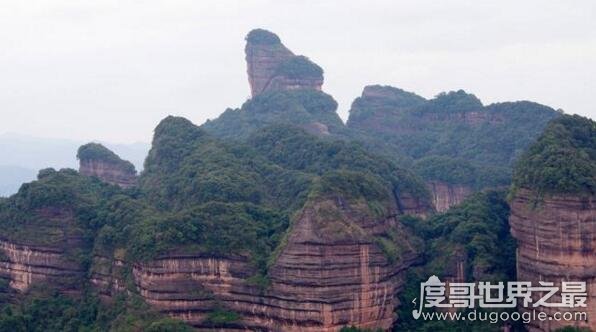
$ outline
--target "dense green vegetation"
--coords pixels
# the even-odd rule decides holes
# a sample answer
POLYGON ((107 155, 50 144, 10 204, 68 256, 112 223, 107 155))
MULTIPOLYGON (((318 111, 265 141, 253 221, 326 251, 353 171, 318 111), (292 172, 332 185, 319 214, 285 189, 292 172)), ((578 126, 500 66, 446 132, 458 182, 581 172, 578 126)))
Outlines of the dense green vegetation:
POLYGON ((428 100, 414 93, 406 91, 405 90, 390 86, 373 85, 371 86, 367 86, 364 93, 373 94, 375 98, 371 99, 363 98, 357 98, 354 102, 362 101, 366 103, 373 102, 379 106, 389 106, 398 108, 401 107, 413 107, 422 105, 428 100))
POLYGON ((543 133, 538 139, 522 156, 516 166, 514 176, 514 187, 533 189, 540 194, 549 193, 585 193, 593 195, 596 193, 596 122, 577 115, 565 115, 551 121, 543 133))
POLYGON ((120 191, 117 187, 105 184, 96 179, 80 176, 75 170, 65 169, 58 171, 51 169, 44 169, 39 172, 38 180, 33 182, 22 185, 18 193, 0 202, 0 218, 2 222, 2 228, 1 237, 15 241, 36 244, 61 244, 65 238, 71 235, 88 239, 92 238, 95 230, 101 225, 95 224, 95 218, 98 212, 98 206, 108 197, 120 191), (66 232, 62 230, 62 225, 55 225, 56 218, 69 223, 70 227, 65 227, 66 232))
MULTIPOLYGON (((411 251, 423 252, 421 265, 409 271, 402 296, 397 330, 419 331, 496 330, 486 323, 426 322, 412 320, 410 302, 418 294, 420 282, 434 274, 443 279, 457 277, 462 263, 464 281, 508 281, 515 277, 515 245, 508 228, 509 209, 502 192, 480 192, 448 212, 423 219, 403 215, 388 229, 371 235, 351 220, 382 221, 402 208, 401 199, 407 196, 423 206, 430 206, 430 197, 423 181, 435 180, 479 189, 509 185, 513 163, 521 156, 514 177, 514 186, 531 188, 543 192, 595 192, 596 125, 593 121, 576 116, 562 116, 551 108, 530 102, 503 103, 484 106, 477 97, 462 90, 441 94, 430 100, 397 88, 377 86, 353 102, 347 128, 335 112, 338 103, 326 93, 308 89, 265 92, 245 102, 240 109, 227 109, 219 118, 198 127, 183 118, 169 116, 159 124, 137 188, 124 190, 70 170, 41 169, 37 181, 23 185, 17 194, 0 201, 0 238, 23 244, 57 246, 88 275, 101 264, 92 259, 96 255, 125 262, 118 272, 128 288, 108 306, 101 303, 84 278, 69 281, 69 289, 77 289, 81 296, 67 297, 45 284, 19 295, 10 289, 6 279, 0 278, 0 331, 188 331, 191 327, 153 312, 139 297, 132 278, 132 265, 170 253, 190 253, 215 257, 246 258, 250 263, 246 281, 265 292, 270 285, 268 270, 288 241, 288 232, 302 212, 307 211, 313 231, 319 238, 332 241, 365 240, 377 244, 391 265, 411 251), (525 154, 521 154, 549 122, 547 129, 525 154)), ((274 73, 292 79, 323 77, 323 69, 304 56, 295 56, 282 63, 274 73)), ((80 147, 76 156, 82 161, 96 160, 112 163, 134 172, 134 167, 100 144, 90 143, 80 147)), ((215 303, 203 324, 213 327, 236 327, 243 317, 215 303)), ((261 28, 249 32, 245 40, 252 44, 282 47, 278 36, 261 28)), ((364 330, 345 326, 344 332, 364 330)))
POLYGON ((545 106, 529 102, 501 103, 483 106, 476 96, 461 91, 444 93, 431 100, 417 99, 407 92, 400 90, 383 97, 361 97, 356 99, 352 105, 348 125, 356 139, 363 141, 367 147, 391 157, 401 165, 408 167, 415 166, 425 179, 472 185, 477 188, 507 186, 511 180, 512 166, 522 152, 541 132, 548 121, 560 115, 557 111, 545 106))
POLYGON ((482 111, 483 105, 482 103, 475 95, 466 93, 463 89, 457 91, 443 92, 439 94, 433 99, 424 104, 422 104, 418 112, 440 113, 443 114, 482 111))
MULTIPOLYGON (((16 195, 0 201, 1 236, 20 243, 54 245, 64 249, 72 260, 88 271, 95 269, 92 256, 117 257, 130 264, 151 259, 169 252, 188 252, 220 256, 241 256, 250 259, 254 274, 248 281, 264 289, 268 287, 267 270, 282 246, 284 237, 298 211, 304 208, 316 209, 320 233, 338 238, 365 236, 358 226, 344 222, 343 211, 336 206, 336 199, 351 204, 351 213, 380 220, 392 206, 392 197, 407 194, 428 204, 428 195, 420 179, 383 158, 371 154, 358 144, 316 137, 297 127, 276 125, 257 130, 243 143, 222 141, 183 118, 168 117, 157 126, 152 146, 137 188, 124 190, 68 169, 58 171, 47 169, 40 171, 37 181, 24 185, 16 195), (78 238, 74 245, 68 240, 78 238)), ((147 319, 147 324, 138 322, 139 313, 124 315, 106 314, 90 293, 82 299, 72 299, 55 294, 44 294, 31 303, 21 301, 0 319, 33 330, 42 325, 47 325, 49 330, 104 330, 119 326, 142 326, 144 330, 165 331, 179 323, 172 321, 147 319), (37 312, 33 321, 29 312, 37 312)), ((337 104, 323 94, 295 91, 292 95, 309 112, 326 112, 337 104)), ((380 235, 375 240, 394 262, 400 255, 396 232, 380 235)), ((206 324, 217 326, 232 324, 240 317, 222 307, 211 314, 206 324)), ((263 105, 271 102, 275 105, 286 103, 283 94, 246 105, 248 112, 258 113, 263 105)), ((134 286, 131 295, 123 299, 126 310, 133 310, 134 286)), ((129 266, 124 266, 122 278, 133 286, 129 266)), ((87 147, 80 152, 84 158, 96 157, 87 147)), ((80 288, 85 284, 83 280, 77 280, 69 287, 80 288)))
POLYGON ((319 66, 311 61, 305 56, 294 56, 283 62, 276 68, 276 75, 280 75, 291 79, 312 78, 323 78, 323 69, 319 66))
POLYGON ((415 320, 412 316, 412 300, 420 296, 420 282, 425 281, 432 275, 437 275, 442 281, 457 276, 457 262, 464 262, 464 282, 481 281, 507 281, 515 279, 515 242, 509 232, 508 219, 509 211, 504 192, 477 193, 459 205, 442 214, 436 215, 427 220, 412 218, 404 220, 420 238, 427 239, 423 265, 409 271, 405 288, 399 298, 404 305, 398 310, 399 321, 393 330, 398 331, 473 331, 477 330, 498 331, 499 327, 486 322, 469 322, 431 321, 415 320))
POLYGON ((280 44, 281 42, 279 38, 276 34, 266 30, 262 29, 252 29, 246 37, 246 42, 254 44, 263 44, 267 45, 276 44, 280 44))
POLYGON ((392 192, 398 193, 407 192, 424 200, 428 200, 429 196, 422 181, 413 174, 397 166, 389 160, 370 153, 359 143, 340 140, 328 140, 316 138, 297 128, 285 125, 265 128, 249 138, 247 143, 270 160, 284 167, 309 173, 322 174, 329 171, 345 169, 357 171, 369 174, 373 174, 382 179, 392 192))
POLYGON ((314 90, 301 89, 299 90, 266 92, 251 99, 244 103, 241 109, 228 109, 215 120, 207 122, 201 126, 210 133, 218 137, 233 140, 243 140, 259 129, 267 126, 279 124, 301 126, 305 127, 317 122, 326 126, 331 134, 340 136, 345 135, 345 126, 335 111, 338 103, 330 96, 322 92, 314 90))
POLYGON ((453 184, 459 184, 474 185, 477 177, 476 173, 478 169, 465 160, 451 158, 444 156, 431 156, 419 159, 415 162, 414 167, 416 173, 426 179, 441 181, 453 184))
POLYGON ((0 304, 0 332, 24 332, 103 331, 140 331, 165 332, 189 332, 193 330, 183 322, 166 318, 150 309, 143 301, 135 297, 127 298, 123 296, 119 297, 109 305, 101 303, 97 297, 91 294, 86 294, 80 298, 73 298, 65 296, 50 288, 39 288, 30 291, 23 295, 18 304, 0 304))
POLYGON ((130 248, 129 252, 137 257, 134 253, 154 255, 174 246, 191 245, 196 249, 219 255, 226 253, 250 254, 263 274, 266 262, 289 225, 292 214, 301 208, 309 198, 335 193, 348 199, 353 196, 374 201, 386 201, 389 196, 406 192, 424 201, 429 197, 420 180, 386 160, 372 155, 356 144, 317 138, 296 127, 274 126, 259 130, 244 143, 225 143, 212 137, 185 119, 169 117, 156 128, 156 135, 140 181, 141 190, 146 200, 157 209, 159 217, 140 216, 128 242, 139 244, 138 248, 130 248), (185 149, 171 156, 170 152, 177 147, 185 149))
MULTIPOLYGON (((18 194, 1 202, 0 214, 7 237, 27 243, 62 243, 68 235, 56 229, 55 219, 37 211, 46 208, 60 211, 57 218, 62 220, 65 214, 72 215, 72 227, 67 228, 82 237, 82 244, 73 255, 90 265, 91 249, 107 254, 118 249, 124 250, 127 261, 147 260, 172 250, 189 250, 218 255, 232 254, 249 256, 259 273, 265 274, 267 262, 289 226, 292 214, 301 208, 309 198, 335 193, 346 197, 363 197, 371 202, 385 201, 392 195, 406 193, 424 200, 429 198, 420 180, 386 160, 370 154, 356 144, 316 138, 300 129, 285 126, 271 127, 253 135, 245 144, 230 144, 218 140, 183 118, 167 117, 156 128, 153 146, 146 161, 139 188, 124 191, 93 178, 84 177, 71 170, 41 170, 38 181, 23 186, 18 194), (341 169, 350 172, 338 173, 341 169)), ((378 203, 374 208, 382 212, 386 203, 378 203)))
POLYGON ((112 151, 105 147, 101 144, 97 143, 88 143, 78 148, 77 154, 77 158, 82 161, 102 161, 108 163, 114 164, 129 172, 136 172, 133 164, 128 161, 122 159, 112 151))

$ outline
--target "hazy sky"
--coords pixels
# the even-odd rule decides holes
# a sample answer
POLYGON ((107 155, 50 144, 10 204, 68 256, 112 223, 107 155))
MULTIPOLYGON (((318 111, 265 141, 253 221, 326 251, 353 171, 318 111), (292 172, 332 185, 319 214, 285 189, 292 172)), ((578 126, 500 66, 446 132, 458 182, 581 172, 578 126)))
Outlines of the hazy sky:
POLYGON ((308 56, 325 69, 324 90, 338 99, 340 116, 345 120, 352 100, 360 94, 364 85, 377 83, 397 86, 429 98, 442 91, 461 89, 476 94, 484 103, 528 99, 596 119, 596 1, 505 0, 483 1, 350 1, 298 1, 110 0, 91 1, 69 0, 0 0, 0 133, 11 132, 35 136, 120 142, 150 141, 153 129, 160 119, 170 114, 184 116, 198 124, 216 117, 228 107, 239 107, 249 95, 244 56, 244 37, 250 29, 260 27, 274 31, 292 51, 308 56))

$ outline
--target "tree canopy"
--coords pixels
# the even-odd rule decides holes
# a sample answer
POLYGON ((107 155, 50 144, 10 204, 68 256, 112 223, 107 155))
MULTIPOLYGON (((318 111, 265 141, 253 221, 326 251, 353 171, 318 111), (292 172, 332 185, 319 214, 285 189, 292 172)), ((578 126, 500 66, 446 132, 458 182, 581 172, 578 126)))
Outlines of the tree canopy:
POLYGON ((551 121, 537 141, 529 147, 527 151, 523 154, 516 166, 513 183, 515 187, 521 187, 535 190, 541 193, 587 193, 592 195, 596 193, 596 122, 584 117, 576 115, 565 115, 551 121))

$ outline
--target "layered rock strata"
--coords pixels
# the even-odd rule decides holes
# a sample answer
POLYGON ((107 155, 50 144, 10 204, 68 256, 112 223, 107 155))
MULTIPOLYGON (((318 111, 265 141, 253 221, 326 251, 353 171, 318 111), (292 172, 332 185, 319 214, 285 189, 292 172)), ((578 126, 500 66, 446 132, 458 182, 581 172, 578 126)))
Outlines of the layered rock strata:
POLYGON ((86 176, 93 176, 98 178, 105 182, 119 186, 123 188, 129 188, 136 185, 137 181, 136 171, 134 167, 130 162, 123 160, 114 153, 100 144, 94 143, 90 143, 80 147, 77 156, 80 162, 79 173, 86 176))
POLYGON ((97 177, 103 181, 108 183, 117 185, 123 188, 129 188, 136 185, 137 178, 136 177, 136 173, 121 168, 114 164, 96 160, 80 161, 79 171, 82 175, 89 176, 93 176, 97 177))
POLYGON ((269 286, 262 289, 249 281, 256 272, 244 257, 210 257, 186 255, 170 255, 150 262, 135 265, 133 274, 141 295, 157 309, 174 317, 182 319, 198 327, 209 327, 208 314, 217 305, 239 314, 243 319, 226 325, 230 329, 245 329, 275 331, 338 331, 342 326, 353 325, 363 328, 390 329, 395 319, 394 310, 398 303, 396 294, 403 284, 403 271, 417 259, 417 254, 405 238, 400 256, 394 263, 390 263, 386 256, 374 242, 375 235, 383 234, 388 228, 399 229, 399 222, 391 215, 378 220, 363 217, 339 200, 334 206, 343 206, 341 216, 330 226, 320 226, 320 210, 330 202, 305 209, 294 225, 285 245, 269 272, 269 286), (328 230, 321 231, 321 227, 332 227, 336 231, 328 230))
POLYGON ((305 88, 310 89, 321 90, 323 79, 322 73, 314 72, 305 69, 321 69, 311 62, 307 58, 295 55, 282 44, 278 36, 268 31, 260 29, 257 29, 250 32, 246 39, 247 43, 245 49, 248 77, 251 90, 251 94, 253 97, 267 91, 301 89, 305 88))
POLYGON ((0 241, 0 250, 4 256, 0 262, 0 275, 9 280, 10 287, 20 291, 26 291, 32 284, 47 283, 58 286, 65 291, 74 290, 73 283, 74 281, 83 277, 84 271, 80 265, 66 258, 63 250, 53 247, 23 245, 5 241, 0 241))
MULTIPOLYGON (((512 235, 518 240, 517 259, 518 281, 531 281, 537 285, 538 281, 553 282, 560 287, 562 281, 584 281, 587 285, 587 307, 574 309, 541 307, 535 309, 551 315, 557 311, 586 311, 588 320, 570 321, 549 320, 532 322, 528 325, 529 331, 551 331, 570 325, 596 330, 596 201, 595 196, 549 195, 539 200, 535 193, 529 190, 521 189, 516 194, 511 204, 510 224, 512 235)), ((551 298, 548 302, 560 302, 562 298, 558 295, 551 298)), ((541 294, 533 297, 534 302, 538 300, 541 294)), ((528 308, 519 308, 524 312, 528 308)))
POLYGON ((0 239, 0 277, 8 280, 10 287, 21 292, 27 291, 32 285, 46 283, 66 293, 78 290, 85 275, 84 267, 76 258, 82 243, 81 235, 75 225, 72 212, 56 208, 45 208, 36 212, 36 217, 43 221, 34 225, 28 225, 28 230, 17 238, 6 238, 0 239))
POLYGON ((437 212, 444 212, 453 206, 461 203, 466 198, 474 192, 469 186, 455 184, 455 185, 450 184, 440 181, 429 181, 427 184, 431 193, 433 205, 437 212))

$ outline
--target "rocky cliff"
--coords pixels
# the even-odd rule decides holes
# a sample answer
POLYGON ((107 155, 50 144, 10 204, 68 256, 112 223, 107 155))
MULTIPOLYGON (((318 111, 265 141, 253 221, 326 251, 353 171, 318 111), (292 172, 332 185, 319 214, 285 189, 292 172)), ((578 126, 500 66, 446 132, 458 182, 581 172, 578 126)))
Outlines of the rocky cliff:
POLYGON ((82 266, 65 258, 64 251, 59 248, 49 246, 45 247, 16 244, 17 243, 6 241, 0 241, 0 250, 4 256, 0 264, 0 275, 9 280, 10 287, 22 292, 27 290, 33 284, 49 283, 60 287, 63 291, 74 290, 75 288, 72 282, 83 277, 84 273, 82 266))
MULTIPOLYGON (((512 193, 510 222, 512 235, 518 240, 517 261, 518 280, 536 283, 540 281, 553 282, 560 287, 562 281, 584 281, 587 286, 587 306, 573 309, 541 306, 535 309, 551 315, 557 311, 587 311, 587 320, 561 321, 554 320, 533 321, 528 326, 531 331, 552 331, 567 325, 596 329, 596 307, 594 306, 596 290, 596 123, 584 117, 565 115, 551 122, 539 138, 520 159, 515 169, 512 193)), ((560 292, 548 302, 561 302, 560 292)), ((536 294, 534 301, 541 295, 536 294)), ((523 312, 529 308, 520 308, 523 312)))
POLYGON ((134 167, 130 162, 123 160, 114 153, 100 144, 94 143, 90 143, 80 147, 77 156, 80 162, 79 172, 83 175, 88 176, 93 176, 97 177, 103 181, 112 184, 117 185, 123 188, 128 188, 136 185, 136 171, 134 167))
POLYGON ((0 277, 8 280, 10 287, 21 292, 27 292, 32 285, 48 285, 64 293, 80 292, 86 282, 86 258, 93 241, 92 219, 97 216, 99 197, 108 185, 81 175, 74 170, 66 169, 60 170, 46 169, 39 172, 37 181, 25 184, 21 188, 18 193, 0 202, 0 220, 2 224, 0 235, 0 277))
MULTIPOLYGON (((554 281, 559 287, 561 281, 585 281, 587 285, 588 303, 587 308, 576 308, 576 311, 588 311, 588 321, 567 322, 551 321, 534 321, 529 325, 530 331, 550 331, 569 325, 574 325, 596 329, 596 324, 592 317, 596 317, 596 281, 596 197, 581 197, 573 195, 548 195, 537 206, 535 193, 529 190, 520 189, 511 203, 511 212, 510 221, 512 235, 518 240, 517 262, 518 280, 535 282, 542 281, 554 281)), ((569 309, 540 307, 538 309, 551 315, 556 311, 565 311, 569 309)), ((553 297, 551 302, 560 302, 560 297, 553 297)))
POLYGON ((161 311, 198 327, 206 328, 210 326, 209 314, 219 306, 238 314, 240 318, 222 326, 229 328, 275 331, 337 331, 343 326, 350 325, 373 329, 389 329, 395 320, 394 311, 398 303, 395 296, 403 283, 404 270, 417 259, 417 251, 393 214, 374 219, 360 213, 361 206, 355 206, 340 198, 318 201, 303 210, 288 236, 287 242, 270 269, 268 285, 258 287, 250 278, 255 272, 245 257, 219 257, 173 254, 146 263, 136 264, 134 268, 134 278, 141 295, 149 303, 161 311), (401 240, 399 254, 390 261, 375 241, 375 237, 384 235, 389 229, 399 232, 401 240), (339 213, 331 220, 324 220, 324 212, 333 211, 339 213))
POLYGON ((77 229, 72 211, 60 209, 45 208, 39 210, 34 214, 41 220, 33 224, 25 226, 16 233, 8 236, 4 235, 0 243, 0 276, 9 281, 10 287, 21 292, 27 291, 31 285, 47 283, 63 292, 71 292, 80 290, 80 284, 86 274, 82 263, 75 258, 82 245, 81 234, 77 229))
POLYGON ((245 49, 248 77, 251 89, 251 93, 253 97, 267 91, 301 89, 305 88, 310 89, 320 90, 323 83, 323 74, 322 69, 307 58, 303 56, 296 56, 282 44, 278 36, 271 32, 260 29, 255 29, 248 34, 246 38, 247 43, 245 49))
POLYGON ((467 197, 473 193, 473 189, 468 186, 455 184, 455 185, 450 184, 440 181, 429 181, 427 184, 431 193, 433 205, 437 212, 443 212, 455 205, 459 204, 467 197))

